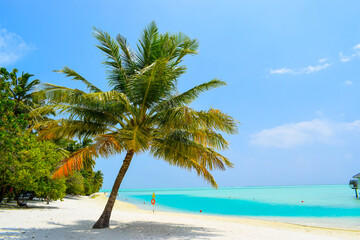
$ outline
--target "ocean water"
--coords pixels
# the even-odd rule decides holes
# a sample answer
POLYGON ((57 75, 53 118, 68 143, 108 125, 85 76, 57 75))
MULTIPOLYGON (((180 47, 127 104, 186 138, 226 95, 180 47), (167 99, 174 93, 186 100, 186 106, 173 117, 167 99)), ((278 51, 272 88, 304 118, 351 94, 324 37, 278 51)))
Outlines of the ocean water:
POLYGON ((156 197, 155 211, 166 211, 216 215, 259 219, 322 227, 327 227, 360 230, 360 199, 356 199, 354 190, 350 189, 348 185, 312 185, 310 186, 285 186, 263 187, 231 187, 215 189, 206 188, 172 189, 150 189, 120 190, 118 199, 122 201, 126 201, 146 210, 153 210, 151 203, 153 191, 156 197))

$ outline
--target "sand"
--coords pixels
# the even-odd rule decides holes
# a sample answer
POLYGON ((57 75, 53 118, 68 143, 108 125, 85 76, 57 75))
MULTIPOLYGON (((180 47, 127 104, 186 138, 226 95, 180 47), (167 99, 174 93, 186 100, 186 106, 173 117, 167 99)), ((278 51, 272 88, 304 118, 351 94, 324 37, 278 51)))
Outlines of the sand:
POLYGON ((114 208, 109 229, 95 229, 91 228, 100 215, 106 202, 107 198, 101 195, 95 198, 85 197, 67 197, 62 201, 54 201, 48 205, 44 202, 30 203, 31 209, 0 209, 0 239, 47 239, 51 240, 62 239, 122 239, 126 240, 143 239, 254 239, 277 239, 305 240, 312 239, 326 240, 335 239, 360 239, 360 231, 351 231, 301 226, 275 222, 225 217, 207 216, 203 214, 187 214, 163 212, 154 212, 141 210, 128 203, 117 201, 114 208))

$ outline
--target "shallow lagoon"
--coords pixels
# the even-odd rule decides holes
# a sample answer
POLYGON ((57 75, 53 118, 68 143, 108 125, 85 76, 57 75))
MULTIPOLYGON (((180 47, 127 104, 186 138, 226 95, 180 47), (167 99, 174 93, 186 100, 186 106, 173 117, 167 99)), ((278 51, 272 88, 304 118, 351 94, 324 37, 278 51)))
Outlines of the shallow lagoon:
POLYGON ((143 209, 152 210, 153 208, 150 202, 152 198, 152 193, 155 192, 156 196, 156 202, 155 209, 162 211, 170 211, 191 213, 202 214, 210 214, 252 218, 261 219, 324 227, 346 228, 360 230, 360 200, 355 198, 354 190, 350 189, 347 185, 313 185, 311 186, 289 186, 255 187, 242 187, 220 188, 216 190, 203 188, 185 189, 151 189, 121 190, 119 196, 119 200, 126 201, 134 204, 143 209))

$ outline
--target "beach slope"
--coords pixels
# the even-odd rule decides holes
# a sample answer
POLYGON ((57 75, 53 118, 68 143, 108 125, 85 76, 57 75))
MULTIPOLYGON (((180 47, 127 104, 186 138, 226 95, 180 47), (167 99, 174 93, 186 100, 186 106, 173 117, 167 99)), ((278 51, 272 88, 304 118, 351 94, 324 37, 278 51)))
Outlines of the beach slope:
POLYGON ((61 201, 51 202, 49 206, 41 202, 29 205, 34 206, 28 209, 0 209, 0 239, 49 239, 53 240, 62 239, 148 239, 265 239, 290 239, 294 240, 307 239, 331 240, 336 239, 360 239, 360 232, 308 227, 287 224, 246 219, 184 214, 163 212, 151 212, 138 209, 133 205, 123 202, 117 201, 114 208, 109 229, 95 229, 91 228, 100 215, 106 202, 106 197, 100 195, 96 198, 84 197, 68 197, 61 201))

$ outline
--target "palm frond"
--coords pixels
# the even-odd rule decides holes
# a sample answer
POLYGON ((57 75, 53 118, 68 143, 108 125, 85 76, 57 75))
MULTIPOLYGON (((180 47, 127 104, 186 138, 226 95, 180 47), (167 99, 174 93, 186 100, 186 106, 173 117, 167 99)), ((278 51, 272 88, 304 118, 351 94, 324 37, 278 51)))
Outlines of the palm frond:
POLYGON ((25 92, 30 92, 34 90, 34 86, 35 87, 40 84, 40 80, 38 79, 36 79, 32 81, 27 85, 25 87, 25 92))
POLYGON ((198 85, 191 89, 185 92, 178 95, 174 96, 169 99, 162 102, 161 103, 154 107, 153 111, 160 111, 164 109, 178 107, 183 106, 189 104, 195 100, 199 97, 200 93, 216 88, 223 86, 227 85, 226 84, 225 82, 217 79, 214 79, 210 81, 199 85, 198 85))
POLYGON ((64 159, 70 155, 70 152, 63 148, 58 148, 54 150, 59 153, 60 153, 60 154, 64 159))
POLYGON ((176 90, 176 78, 180 75, 182 70, 177 68, 173 69, 169 68, 167 59, 158 59, 153 63, 145 68, 130 80, 127 84, 127 94, 131 102, 139 106, 143 114, 146 109, 163 99, 170 94, 176 90))
POLYGON ((121 49, 121 58, 125 66, 124 66, 130 74, 133 73, 136 68, 136 60, 134 52, 131 49, 127 42, 126 38, 119 34, 118 34, 116 38, 117 41, 121 49))
POLYGON ((186 55, 194 55, 198 53, 197 51, 198 47, 198 42, 196 39, 192 39, 183 33, 179 32, 181 33, 173 34, 172 37, 172 46, 173 44, 171 58, 174 66, 175 66, 181 63, 183 59, 186 55))
POLYGON ((206 166, 200 163, 197 158, 192 158, 191 154, 172 144, 163 144, 165 143, 157 140, 157 144, 154 144, 151 148, 151 153, 154 157, 165 160, 167 162, 171 165, 173 165, 189 170, 195 170, 199 176, 201 176, 215 188, 217 188, 217 184, 215 180, 211 174, 208 170, 206 166))
POLYGON ((45 99, 51 102, 58 103, 69 103, 74 102, 74 105, 80 98, 80 97, 84 96, 86 93, 82 91, 77 89, 73 89, 48 83, 44 83, 41 90, 35 93, 39 98, 45 99))
POLYGON ((111 135, 100 135, 95 138, 95 142, 91 145, 83 148, 75 152, 63 160, 59 165, 52 175, 52 178, 59 178, 64 176, 68 176, 73 171, 82 169, 85 165, 89 163, 85 162, 95 158, 99 156, 107 157, 111 155, 121 153, 124 149, 122 143, 117 140, 115 136, 110 134, 111 135))
POLYGON ((120 115, 124 110, 129 111, 131 110, 129 100, 125 94, 117 92, 118 91, 99 92, 86 93, 77 89, 68 88, 46 83, 47 84, 43 84, 43 90, 36 93, 36 96, 40 98, 47 99, 50 103, 55 104, 64 104, 72 106, 77 106, 87 108, 92 108, 96 110, 109 111, 113 108, 120 115), (124 109, 121 111, 119 110, 124 109))
POLYGON ((38 129, 38 138, 42 140, 56 139, 61 138, 71 138, 78 137, 76 138, 90 137, 92 136, 106 133, 108 130, 108 125, 95 122, 90 122, 75 120, 63 119, 58 120, 49 120, 37 123, 33 127, 33 129, 38 129))
POLYGON ((152 64, 152 55, 156 52, 152 51, 155 50, 157 46, 158 43, 156 41, 158 37, 158 29, 156 24, 153 20, 144 30, 139 40, 138 49, 138 53, 136 54, 137 60, 141 68, 145 67, 152 64))
POLYGON ((233 164, 225 157, 215 151, 211 148, 203 145, 189 138, 188 134, 181 131, 175 131, 163 138, 156 138, 153 143, 151 147, 157 151, 155 152, 161 152, 169 155, 181 153, 182 155, 186 156, 190 159, 194 159, 200 164, 210 170, 216 169, 225 170, 226 166, 231 168, 233 164))
POLYGON ((53 105, 42 105, 44 106, 39 106, 35 108, 30 110, 28 116, 29 114, 30 119, 34 120, 33 121, 33 122, 37 122, 44 121, 48 115, 55 115, 55 114, 57 107, 53 105))
POLYGON ((99 45, 96 46, 105 53, 106 59, 104 62, 105 65, 112 68, 116 68, 119 70, 123 69, 122 68, 121 61, 121 57, 119 51, 119 47, 115 40, 111 38, 111 37, 108 33, 94 27, 94 37, 99 41, 99 45))
POLYGON ((210 108, 209 110, 205 111, 198 111, 197 114, 198 118, 206 124, 204 125, 208 128, 213 129, 224 132, 230 134, 237 134, 238 132, 238 126, 239 122, 229 115, 224 113, 218 109, 210 108))
POLYGON ((28 114, 32 118, 40 118, 49 114, 64 115, 70 119, 74 119, 83 121, 88 122, 95 122, 114 126, 117 124, 121 124, 121 118, 114 115, 124 111, 124 109, 122 108, 111 109, 111 107, 107 112, 106 108, 100 109, 85 107, 78 105, 53 104, 49 105, 44 105, 33 110, 28 114))
POLYGON ((186 106, 164 110, 158 113, 153 116, 153 121, 165 128, 170 129, 181 129, 185 130, 190 131, 198 129, 206 129, 225 132, 229 134, 233 134, 237 133, 237 126, 238 122, 230 116, 224 113, 217 109, 212 108, 206 111, 197 111, 193 109, 186 106))
POLYGON ((200 144, 206 147, 209 147, 213 149, 220 150, 225 150, 229 148, 229 142, 225 140, 223 136, 221 134, 211 130, 207 129, 198 129, 200 130, 187 131, 183 131, 183 134, 188 138, 195 142, 200 144))
POLYGON ((55 179, 68 176, 75 170, 79 170, 83 168, 85 160, 90 159, 96 158, 98 155, 93 145, 92 145, 85 148, 83 148, 73 153, 63 160, 60 164, 58 168, 56 168, 52 175, 52 178, 55 179))
POLYGON ((97 150, 98 153, 103 157, 108 157, 115 154, 118 154, 125 150, 125 145, 124 141, 120 138, 119 139, 119 134, 115 133, 116 134, 112 134, 100 135, 95 137, 94 146, 97 150))
POLYGON ((54 70, 54 72, 63 73, 67 76, 65 77, 72 77, 72 80, 75 80, 83 82, 87 87, 90 92, 101 92, 101 90, 99 88, 92 84, 84 78, 79 74, 73 70, 66 66, 61 70, 54 70))

